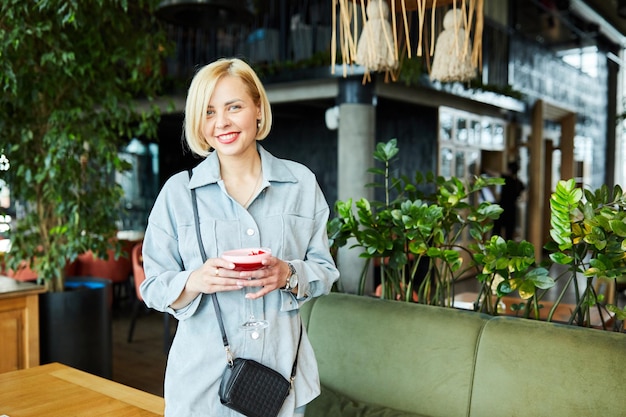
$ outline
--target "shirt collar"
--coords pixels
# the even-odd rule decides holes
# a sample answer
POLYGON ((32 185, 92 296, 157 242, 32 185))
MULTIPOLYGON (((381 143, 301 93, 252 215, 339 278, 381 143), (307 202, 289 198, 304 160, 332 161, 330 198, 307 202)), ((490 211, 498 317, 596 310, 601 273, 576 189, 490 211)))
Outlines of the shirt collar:
MULTIPOLYGON (((257 142, 257 146, 261 159, 264 179, 269 182, 292 182, 294 183, 298 181, 286 163, 282 159, 277 158, 267 151, 257 142)), ((219 159, 215 151, 211 153, 193 169, 193 174, 188 187, 195 188, 210 184, 217 183, 220 179, 219 159)))

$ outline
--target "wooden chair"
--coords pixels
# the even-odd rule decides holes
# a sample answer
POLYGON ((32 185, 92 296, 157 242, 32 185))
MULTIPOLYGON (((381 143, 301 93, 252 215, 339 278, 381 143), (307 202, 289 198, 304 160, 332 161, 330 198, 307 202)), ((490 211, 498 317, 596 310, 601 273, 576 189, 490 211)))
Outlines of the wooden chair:
MULTIPOLYGON (((141 242, 134 245, 131 251, 131 258, 133 275, 135 299, 133 305, 131 316, 131 320, 127 340, 128 344, 132 342, 136 322, 142 307, 145 307, 143 299, 140 292, 140 287, 146 276, 143 268, 142 249, 142 242, 141 242)), ((170 325, 169 320, 170 316, 168 313, 164 313, 164 333, 163 338, 164 348, 164 352, 167 353, 171 344, 170 325)))

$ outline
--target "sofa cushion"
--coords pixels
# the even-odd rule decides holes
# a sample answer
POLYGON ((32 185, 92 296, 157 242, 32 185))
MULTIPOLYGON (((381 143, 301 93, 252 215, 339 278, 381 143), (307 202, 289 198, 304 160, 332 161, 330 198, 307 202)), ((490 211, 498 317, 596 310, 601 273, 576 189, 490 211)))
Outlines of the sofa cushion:
POLYGON ((482 327, 489 317, 473 312, 338 293, 332 293, 303 305, 303 319, 317 359, 321 383, 336 392, 340 392, 356 401, 390 406, 395 409, 435 417, 464 417, 468 415, 475 353, 482 327))
POLYGON ((554 417, 595 416, 609 416, 626 415, 626 397, 623 393, 624 370, 623 361, 626 356, 626 334, 511 317, 496 317, 489 321, 484 328, 476 358, 476 365, 470 416, 491 417, 511 416, 522 417, 549 416, 554 417))
POLYGON ((405 412, 391 409, 387 407, 363 402, 358 402, 351 399, 322 385, 321 395, 306 406, 305 417, 427 417, 423 415, 405 412))

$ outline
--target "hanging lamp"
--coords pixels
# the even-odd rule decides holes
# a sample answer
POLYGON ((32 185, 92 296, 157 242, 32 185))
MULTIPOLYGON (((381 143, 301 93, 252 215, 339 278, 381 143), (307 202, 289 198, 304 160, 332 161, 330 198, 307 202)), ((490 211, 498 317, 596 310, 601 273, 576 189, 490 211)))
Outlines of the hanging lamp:
POLYGON ((178 26, 188 27, 209 28, 232 24, 251 23, 254 17, 253 1, 249 0, 164 0, 158 6, 156 10, 156 16, 162 20, 178 26))
POLYGON ((471 48, 466 36, 465 26, 464 11, 460 9, 450 9, 446 14, 443 21, 443 31, 438 35, 430 77, 431 81, 437 80, 443 82, 467 82, 476 76, 476 71, 471 61, 471 48))
MULTIPOLYGON (((395 56, 399 56, 398 39, 403 37, 406 47, 406 54, 409 59, 414 52, 417 57, 427 54, 433 56, 435 47, 434 42, 435 17, 437 12, 446 13, 447 7, 441 11, 443 6, 450 6, 454 9, 458 8, 464 11, 463 15, 466 37, 461 46, 464 54, 471 50, 471 64, 474 68, 479 70, 482 65, 482 34, 484 22, 483 9, 484 0, 386 0, 390 10, 392 34, 391 38, 394 40, 395 56), (431 44, 426 46, 425 36, 427 12, 430 9, 431 44), (417 13, 418 28, 411 28, 410 20, 413 12, 417 13), (414 51, 411 45, 411 38, 416 38, 414 42, 417 46, 414 51), (469 44, 472 37, 472 45, 469 44)), ((360 31, 368 23, 368 19, 364 12, 359 13, 357 5, 363 10, 373 0, 332 0, 331 72, 335 72, 338 49, 341 57, 344 77, 348 75, 348 66, 358 63, 357 54, 358 35, 360 31)))
POLYGON ((388 20, 389 16, 389 8, 386 0, 370 0, 366 10, 367 19, 363 27, 357 46, 357 53, 354 61, 366 69, 365 80, 369 79, 369 71, 392 73, 398 67, 397 46, 397 39, 394 38, 394 33, 388 20))

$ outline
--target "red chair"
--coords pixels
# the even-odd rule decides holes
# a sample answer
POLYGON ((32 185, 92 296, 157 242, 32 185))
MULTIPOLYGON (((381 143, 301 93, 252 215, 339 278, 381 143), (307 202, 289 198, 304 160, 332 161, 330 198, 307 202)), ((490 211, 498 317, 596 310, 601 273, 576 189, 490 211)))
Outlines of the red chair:
MULTIPOLYGON (((135 298, 131 315, 131 321, 127 340, 128 344, 132 342, 136 321, 139 315, 140 308, 145 306, 140 291, 140 285, 146 279, 144 268, 143 270, 142 248, 142 244, 141 242, 134 245, 131 252, 131 257, 135 294, 135 298)), ((164 313, 164 334, 163 338, 164 348, 164 352, 167 353, 171 344, 170 325, 169 320, 170 316, 168 313, 164 313)))
POLYGON ((143 299, 139 290, 141 283, 146 279, 143 267, 142 250, 142 243, 138 243, 132 248, 131 255, 131 259, 135 294, 135 298, 132 311, 131 320, 127 341, 128 343, 132 342, 132 339, 136 322, 139 312, 140 307, 143 305, 143 299))
MULTIPOLYGON (((0 265, 0 273, 12 278, 18 281, 23 281, 36 282, 38 279, 38 274, 32 270, 26 261, 22 261, 20 265, 17 270, 7 269, 6 270, 5 265, 0 265)), ((67 262, 65 270, 65 276, 67 277, 76 276, 77 264, 76 261, 71 263, 67 262)))
POLYGON ((19 266, 17 270, 9 270, 3 271, 6 275, 16 280, 21 281, 36 281, 38 277, 37 275, 30 267, 26 262, 22 262, 20 266, 19 266))

